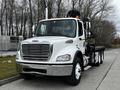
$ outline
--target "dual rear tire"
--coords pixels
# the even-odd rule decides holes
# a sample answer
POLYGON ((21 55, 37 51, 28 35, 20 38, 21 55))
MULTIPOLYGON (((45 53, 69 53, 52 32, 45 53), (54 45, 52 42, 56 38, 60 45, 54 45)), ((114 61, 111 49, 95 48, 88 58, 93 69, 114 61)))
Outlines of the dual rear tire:
POLYGON ((94 52, 96 53, 92 53, 91 58, 91 62, 92 60, 91 65, 92 66, 101 66, 99 65, 103 63, 103 58, 104 60, 103 54, 102 54, 99 52, 94 52))

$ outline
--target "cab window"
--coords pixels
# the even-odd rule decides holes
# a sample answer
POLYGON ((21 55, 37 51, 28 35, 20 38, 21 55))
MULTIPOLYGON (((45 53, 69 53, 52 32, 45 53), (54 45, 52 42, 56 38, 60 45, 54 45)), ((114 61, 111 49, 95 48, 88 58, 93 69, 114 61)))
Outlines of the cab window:
POLYGON ((82 23, 78 21, 79 32, 79 36, 82 36, 83 34, 83 32, 82 23))

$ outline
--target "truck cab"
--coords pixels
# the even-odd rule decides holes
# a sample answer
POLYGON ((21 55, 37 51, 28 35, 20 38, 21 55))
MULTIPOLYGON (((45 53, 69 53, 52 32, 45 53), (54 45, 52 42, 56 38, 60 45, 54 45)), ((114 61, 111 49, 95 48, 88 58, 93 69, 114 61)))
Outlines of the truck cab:
POLYGON ((19 66, 18 71, 23 78, 25 79, 29 79, 34 78, 32 77, 36 75, 55 76, 64 76, 71 85, 75 85, 79 84, 81 77, 83 71, 86 66, 90 65, 92 66, 96 64, 100 65, 103 61, 103 54, 104 50, 100 50, 96 51, 95 48, 95 47, 90 46, 89 45, 90 49, 89 51, 87 45, 87 40, 86 31, 84 27, 84 23, 80 19, 72 18, 55 18, 57 19, 52 19, 42 20, 40 21, 36 28, 34 37, 24 40, 19 44, 19 46, 16 57, 16 61, 18 66, 19 66), (98 52, 98 58, 100 55, 100 59, 99 60, 95 58, 97 56, 96 52, 98 52))

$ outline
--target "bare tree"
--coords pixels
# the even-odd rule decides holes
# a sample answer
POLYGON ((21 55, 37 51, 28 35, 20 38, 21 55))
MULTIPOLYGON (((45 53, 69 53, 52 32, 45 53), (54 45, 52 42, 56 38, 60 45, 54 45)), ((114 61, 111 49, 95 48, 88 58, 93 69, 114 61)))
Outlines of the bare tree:
POLYGON ((40 13, 41 9, 41 4, 40 6, 41 0, 37 0, 37 22, 38 24, 39 20, 41 13, 40 15, 41 11, 40 13))
POLYGON ((29 33, 29 37, 32 37, 32 30, 33 24, 33 20, 32 7, 31 0, 29 0, 29 4, 30 16, 29 15, 30 22, 30 26, 29 27, 30 29, 29 33))
POLYGON ((37 22, 40 22, 38 21, 45 18, 45 10, 46 4, 45 0, 37 0, 37 22))
MULTIPOLYGON (((7 31, 8 35, 22 35, 25 37, 32 37, 32 28, 34 24, 40 22, 38 21, 45 18, 45 11, 46 3, 48 7, 49 15, 48 13, 49 18, 56 17, 62 17, 66 16, 66 12, 68 11, 68 7, 66 7, 66 3, 62 0, 48 0, 47 4, 45 1, 47 0, 23 0, 19 1, 15 0, 1 0, 0 3, 1 7, 0 8, 0 30, 2 35, 4 34, 5 30, 7 31)), ((91 30, 96 33, 100 33, 98 35, 99 39, 101 35, 102 36, 103 33, 101 33, 103 29, 104 28, 100 28, 103 27, 101 23, 106 15, 110 12, 111 8, 111 7, 109 4, 109 0, 68 0, 71 2, 69 6, 70 6, 69 9, 77 9, 81 14, 81 18, 84 17, 90 17, 91 23, 92 21, 92 26, 91 30)))
POLYGON ((15 6, 15 0, 8 0, 9 6, 9 35, 14 35, 13 24, 13 17, 14 13, 13 13, 15 6))
MULTIPOLYGON (((18 8, 15 8, 15 21, 16 27, 15 25, 16 29, 16 36, 20 35, 18 33, 18 16, 19 16, 16 9, 18 8)), ((7 24, 7 23, 6 22, 6 24, 7 24)))
POLYGON ((1 31, 1 35, 3 35, 3 18, 5 11, 5 7, 6 9, 4 0, 2 0, 1 3, 1 7, 0 14, 1 12, 0 17, 0 21, 1 31))
POLYGON ((56 0, 57 8, 57 12, 56 16, 59 17, 60 17, 60 12, 61 14, 60 10, 61 8, 61 4, 62 0, 56 0))
POLYGON ((71 0, 72 2, 72 8, 74 11, 75 8, 76 3, 77 5, 78 0, 71 0))
POLYGON ((114 38, 114 36, 116 32, 115 25, 111 22, 104 20, 105 21, 101 21, 99 25, 100 26, 96 26, 100 28, 96 28, 97 30, 95 32, 96 36, 95 34, 96 38, 95 37, 96 40, 96 44, 99 45, 103 45, 109 47, 112 45, 112 42, 114 38))
POLYGON ((22 35, 23 31, 23 9, 24 8, 20 7, 20 30, 19 35, 22 35))
POLYGON ((28 12, 27 4, 27 0, 23 0, 24 2, 23 6, 24 4, 23 16, 23 36, 26 37, 27 31, 26 30, 26 26, 28 18, 28 14, 27 10, 28 12))
POLYGON ((9 34, 8 29, 8 4, 7 0, 5 0, 5 5, 6 9, 5 16, 5 25, 6 35, 8 35, 9 34))
POLYGON ((101 1, 97 1, 96 4, 97 5, 93 5, 95 6, 91 9, 94 10, 94 14, 93 12, 91 18, 92 19, 94 20, 96 16, 99 17, 100 20, 105 17, 107 12, 109 12, 112 8, 113 7, 109 6, 109 0, 99 0, 101 1), (96 6, 99 5, 99 7, 96 6))
POLYGON ((83 6, 84 0, 78 0, 78 5, 79 3, 78 8, 82 10, 83 8, 83 6))
POLYGON ((53 5, 55 0, 48 0, 48 10, 49 14, 48 12, 48 18, 52 18, 53 16, 53 5))

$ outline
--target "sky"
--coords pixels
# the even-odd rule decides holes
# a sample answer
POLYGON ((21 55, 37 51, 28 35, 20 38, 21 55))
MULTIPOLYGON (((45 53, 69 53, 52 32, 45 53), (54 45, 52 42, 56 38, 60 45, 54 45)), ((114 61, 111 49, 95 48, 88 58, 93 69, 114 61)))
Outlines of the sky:
POLYGON ((110 2, 114 9, 112 13, 111 14, 109 19, 112 21, 113 21, 116 26, 117 32, 120 33, 120 0, 111 0, 111 2, 110 2))

